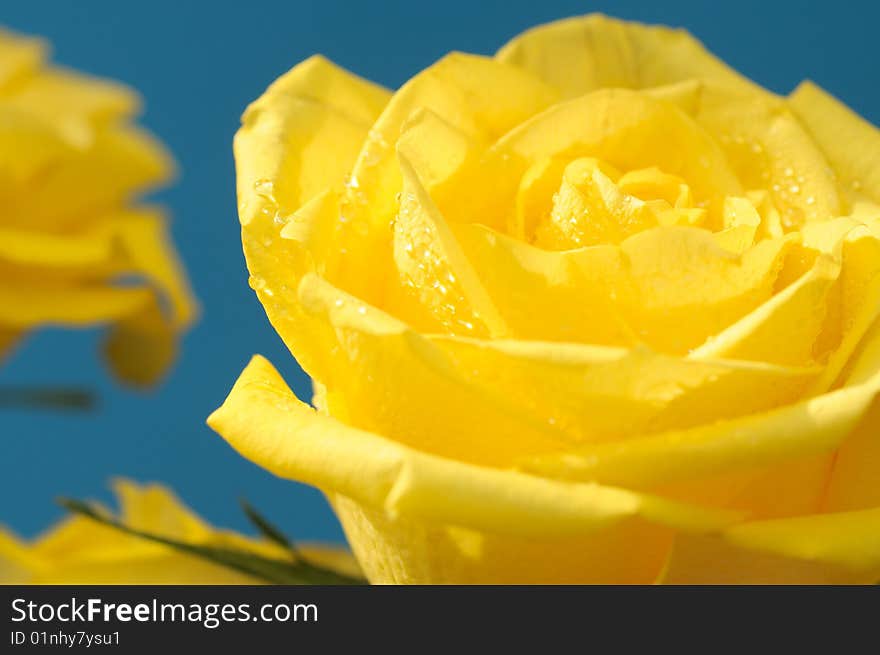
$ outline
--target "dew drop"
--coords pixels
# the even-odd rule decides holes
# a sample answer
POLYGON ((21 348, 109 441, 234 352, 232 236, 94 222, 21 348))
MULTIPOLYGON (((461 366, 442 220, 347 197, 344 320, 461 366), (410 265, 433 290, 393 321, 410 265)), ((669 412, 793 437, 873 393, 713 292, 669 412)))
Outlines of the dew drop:
POLYGON ((274 185, 271 180, 264 178, 260 178, 254 182, 253 188, 257 194, 267 197, 271 197, 274 192, 274 185))

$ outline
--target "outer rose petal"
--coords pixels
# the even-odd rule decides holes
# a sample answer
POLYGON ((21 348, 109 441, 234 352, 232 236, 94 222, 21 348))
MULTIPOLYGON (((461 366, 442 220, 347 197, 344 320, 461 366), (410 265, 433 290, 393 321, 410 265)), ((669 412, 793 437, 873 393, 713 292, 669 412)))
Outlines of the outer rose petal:
POLYGON ((822 221, 839 216, 843 208, 836 178, 820 148, 784 101, 764 91, 746 92, 710 81, 701 81, 695 103, 690 107, 681 106, 721 144, 725 159, 745 188, 767 190, 782 214, 781 218, 784 228, 796 228, 812 221, 822 221))
POLYGON ((313 58, 293 68, 247 111, 234 143, 242 240, 252 283, 273 325, 306 370, 312 372, 322 356, 322 343, 328 339, 327 328, 300 312, 296 291, 299 278, 317 266, 329 275, 335 270, 336 255, 328 256, 324 262, 316 262, 310 252, 311 239, 323 240, 326 251, 341 254, 339 248, 330 246, 339 227, 335 196, 327 189, 341 186, 369 129, 370 121, 379 112, 387 92, 348 73, 321 58, 313 58), (347 101, 346 105, 337 107, 340 98, 347 101))
POLYGON ((686 530, 703 530, 729 524, 737 515, 669 502, 659 498, 595 484, 573 484, 546 480, 517 472, 485 468, 416 451, 371 433, 349 427, 298 401, 268 361, 256 355, 244 371, 223 406, 208 419, 209 424, 245 456, 283 477, 296 479, 388 511, 393 516, 408 516, 456 523, 463 526, 525 536, 585 533, 631 515, 686 530))
POLYGON ((670 528, 701 532, 728 524, 737 516, 596 484, 572 484, 541 479, 519 473, 489 469, 427 455, 367 432, 350 428, 298 402, 269 363, 257 356, 247 367, 223 406, 209 418, 209 424, 244 456, 282 477, 299 480, 327 491, 338 508, 352 545, 373 582, 425 582, 448 580, 447 573, 458 568, 461 580, 490 582, 528 579, 547 582, 570 580, 573 571, 588 581, 612 581, 626 570, 629 581, 649 582, 657 573, 669 546, 670 528), (640 548, 630 548, 636 539, 640 548))
POLYGON ((789 96, 789 104, 821 148, 845 187, 853 194, 863 193, 876 202, 880 202, 880 131, 833 97, 811 82, 804 82, 789 96))
POLYGON ((516 37, 499 50, 496 56, 501 61, 524 68, 561 90, 565 97, 574 97, 599 88, 612 87, 641 88, 663 85, 695 78, 716 79, 738 87, 754 88, 753 84, 707 51, 702 44, 685 31, 618 20, 598 14, 566 19, 533 28, 516 37))

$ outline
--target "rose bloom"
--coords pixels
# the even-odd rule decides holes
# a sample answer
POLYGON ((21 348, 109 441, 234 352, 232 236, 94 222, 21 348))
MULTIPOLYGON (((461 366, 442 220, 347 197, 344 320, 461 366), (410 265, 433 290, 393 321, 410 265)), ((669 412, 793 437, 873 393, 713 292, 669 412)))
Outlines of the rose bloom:
POLYGON ((139 106, 139 97, 125 87, 45 64, 47 45, 40 40, 18 36, 0 29, 0 236, 0 359, 28 332, 46 326, 81 327, 111 325, 103 347, 110 366, 120 379, 135 384, 153 383, 174 360, 179 334, 194 320, 195 303, 166 231, 166 218, 160 209, 134 204, 137 194, 169 179, 174 165, 166 151, 153 137, 130 123, 139 106))
POLYGON ((278 475, 313 485, 326 492, 370 581, 379 583, 866 583, 880 579, 880 326, 880 133, 808 81, 787 97, 772 95, 730 69, 685 32, 593 16, 540 26, 514 39, 491 58, 453 52, 391 94, 315 56, 290 70, 247 109, 235 141, 242 239, 253 286, 277 331, 315 384, 314 409, 295 398, 268 362, 255 357, 209 423, 241 454, 278 475))
MULTIPOLYGON (((75 516, 64 520, 32 542, 26 542, 0 527, 0 584, 261 584, 262 580, 190 554, 104 526, 87 517, 75 516)), ((113 484, 120 507, 119 518, 125 526, 194 545, 229 548, 281 560, 289 559, 290 553, 276 544, 213 528, 179 501, 171 491, 157 484, 140 485, 120 478, 113 484)), ((357 574, 357 566, 346 551, 340 548, 312 545, 298 549, 311 561, 351 575, 357 574)))

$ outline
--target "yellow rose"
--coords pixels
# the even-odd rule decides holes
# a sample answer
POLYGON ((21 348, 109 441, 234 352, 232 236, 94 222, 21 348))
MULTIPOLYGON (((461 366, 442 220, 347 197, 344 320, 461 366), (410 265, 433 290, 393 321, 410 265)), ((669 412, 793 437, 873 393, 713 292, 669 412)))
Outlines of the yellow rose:
POLYGON ((104 348, 111 368, 121 379, 137 385, 154 382, 174 359, 178 335, 193 321, 195 302, 166 233, 166 218, 158 208, 132 205, 135 195, 169 179, 174 164, 164 148, 148 134, 130 123, 140 104, 136 95, 125 87, 44 64, 48 47, 40 40, 21 37, 0 29, 0 282, 0 359, 27 332, 45 326, 79 327, 112 324, 104 348))
POLYGON ((268 362, 255 357, 210 422, 241 454, 278 475, 314 485, 326 492, 370 581, 380 583, 586 583, 869 582, 880 578, 880 323, 880 133, 814 85, 806 82, 788 97, 777 97, 737 75, 685 32, 593 16, 541 26, 516 38, 492 58, 452 53, 391 94, 315 56, 293 68, 247 109, 235 143, 242 238, 252 283, 274 327, 315 383, 314 409, 295 398, 268 362))
MULTIPOLYGON (((0 527, 0 584, 261 584, 261 580, 199 557, 104 526, 84 516, 76 516, 65 520, 32 543, 26 543, 0 527)), ((128 480, 117 480, 114 486, 120 507, 120 520, 128 527, 195 545, 232 548, 275 559, 286 559, 290 555, 280 546, 227 531, 214 529, 181 503, 171 491, 159 485, 138 485, 128 480)), ((351 575, 357 575, 357 566, 346 551, 340 548, 311 545, 298 550, 312 562, 351 575)))

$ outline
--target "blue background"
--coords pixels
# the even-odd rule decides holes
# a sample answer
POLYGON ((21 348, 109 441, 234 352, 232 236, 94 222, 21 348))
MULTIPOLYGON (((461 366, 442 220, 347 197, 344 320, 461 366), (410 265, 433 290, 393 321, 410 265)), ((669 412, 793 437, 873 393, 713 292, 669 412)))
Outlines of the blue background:
POLYGON ((114 475, 166 482, 210 522, 247 530, 236 502, 242 496, 299 539, 341 540, 343 534, 319 492, 276 478, 241 458, 203 424, 206 416, 219 404, 251 354, 259 351, 271 359, 302 398, 309 398, 309 383, 272 329, 247 284, 237 225, 231 141, 242 111, 275 77, 316 51, 361 75, 393 88, 451 49, 489 54, 524 28, 561 17, 599 10, 620 17, 685 26, 730 64, 776 92, 789 92, 804 76, 814 79, 873 122, 880 123, 880 92, 873 55, 880 14, 880 3, 731 2, 565 2, 552 0, 355 2, 272 2, 102 1, 76 2, 3 2, 0 23, 19 31, 43 35, 53 42, 56 62, 128 83, 139 90, 147 103, 143 123, 161 137, 176 155, 182 174, 175 186, 157 195, 174 213, 173 233, 203 306, 202 320, 184 342, 182 356, 166 382, 152 392, 138 393, 115 386, 95 354, 100 333, 47 330, 35 335, 0 370, 0 385, 63 384, 93 388, 101 395, 98 410, 85 414, 0 410, 0 520, 23 535, 34 535, 62 514, 52 501, 57 495, 110 499, 106 482, 114 475))

